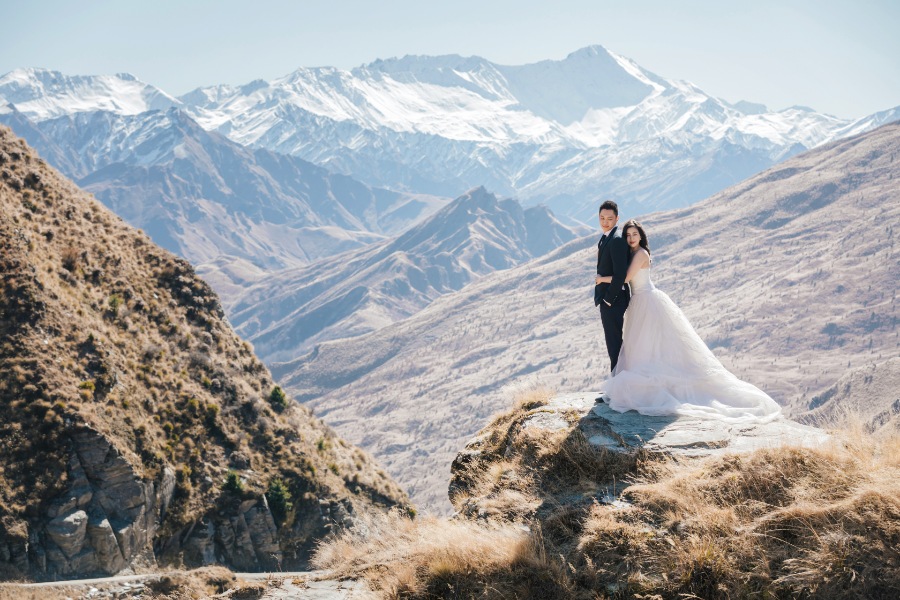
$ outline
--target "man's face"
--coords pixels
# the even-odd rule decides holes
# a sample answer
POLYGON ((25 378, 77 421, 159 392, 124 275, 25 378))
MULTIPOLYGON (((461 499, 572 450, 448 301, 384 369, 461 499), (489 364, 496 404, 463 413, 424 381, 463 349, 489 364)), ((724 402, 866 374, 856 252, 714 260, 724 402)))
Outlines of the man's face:
POLYGON ((604 233, 608 233, 617 224, 618 216, 612 209, 603 209, 599 211, 599 219, 601 228, 604 233))

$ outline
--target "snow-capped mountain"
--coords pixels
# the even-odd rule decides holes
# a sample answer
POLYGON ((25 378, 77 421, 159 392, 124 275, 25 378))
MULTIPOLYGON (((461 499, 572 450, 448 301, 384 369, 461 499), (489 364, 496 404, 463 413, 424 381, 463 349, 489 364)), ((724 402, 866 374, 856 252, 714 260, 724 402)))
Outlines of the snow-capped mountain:
POLYGON ((352 70, 304 67, 273 81, 256 80, 245 85, 199 88, 177 99, 130 76, 69 77, 53 72, 25 68, 0 77, 0 98, 33 122, 100 110, 125 115, 178 106, 207 130, 219 132, 241 145, 296 156, 378 187, 452 197, 480 184, 499 194, 516 196, 527 205, 544 202, 558 215, 593 223, 597 198, 613 197, 630 213, 688 205, 801 151, 899 119, 900 106, 850 122, 798 106, 774 112, 751 102, 726 103, 687 82, 665 79, 598 45, 575 51, 566 58, 516 66, 499 65, 479 57, 415 56, 376 61, 352 70))
POLYGON ((481 187, 462 196, 398 237, 322 260, 309 265, 272 274, 249 289, 228 306, 230 320, 243 337, 253 342, 256 352, 266 361, 288 360, 308 352, 315 344, 326 340, 356 336, 375 330, 415 314, 441 295, 460 289, 481 276, 517 265, 545 254, 585 232, 564 226, 544 207, 523 208, 513 199, 499 200, 481 187))
POLYGON ((483 184, 500 193, 516 195, 526 202, 545 201, 555 212, 592 222, 597 197, 614 197, 632 212, 687 205, 805 149, 900 118, 897 108, 853 123, 797 106, 776 112, 748 103, 728 104, 685 82, 662 79, 630 60, 596 45, 574 52, 565 59, 520 66, 502 66, 474 56, 407 57, 376 62, 348 71, 333 68, 301 69, 271 82, 258 81, 243 87, 202 88, 179 98, 205 128, 218 130, 240 143, 299 156, 381 186, 451 194, 461 186, 483 184))
POLYGON ((123 115, 133 115, 152 110, 163 110, 180 105, 179 101, 157 88, 141 81, 129 73, 94 76, 68 76, 56 71, 33 68, 22 68, 0 77, 0 96, 6 104, 12 104, 32 121, 41 121, 61 116, 84 112, 105 111, 123 115))

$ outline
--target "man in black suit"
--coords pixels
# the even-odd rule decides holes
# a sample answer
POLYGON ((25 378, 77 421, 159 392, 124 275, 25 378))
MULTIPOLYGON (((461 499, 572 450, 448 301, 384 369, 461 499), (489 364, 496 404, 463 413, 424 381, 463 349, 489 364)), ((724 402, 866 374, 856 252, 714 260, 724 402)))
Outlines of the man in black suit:
POLYGON ((599 210, 599 220, 603 234, 598 245, 597 277, 594 295, 595 305, 599 306, 612 371, 615 369, 622 344, 624 317, 630 298, 630 291, 624 283, 629 261, 629 249, 617 227, 618 215, 618 208, 615 202, 608 200, 602 203, 599 210), (612 276, 612 283, 599 283, 599 277, 612 276))

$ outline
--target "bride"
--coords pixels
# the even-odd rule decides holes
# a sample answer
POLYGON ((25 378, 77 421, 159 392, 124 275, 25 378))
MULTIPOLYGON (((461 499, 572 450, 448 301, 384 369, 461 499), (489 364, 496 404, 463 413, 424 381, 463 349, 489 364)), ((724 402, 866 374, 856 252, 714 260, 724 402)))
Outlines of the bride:
POLYGON ((662 415, 673 414, 722 418, 734 422, 769 420, 780 415, 780 407, 771 397, 753 385, 737 378, 724 367, 697 334, 683 313, 665 293, 655 287, 650 278, 651 257, 647 236, 642 226, 632 218, 623 226, 623 234, 632 254, 626 277, 631 286, 632 296, 625 318, 622 349, 612 376, 605 381, 604 396, 611 408, 619 412, 635 410, 644 415, 662 415))

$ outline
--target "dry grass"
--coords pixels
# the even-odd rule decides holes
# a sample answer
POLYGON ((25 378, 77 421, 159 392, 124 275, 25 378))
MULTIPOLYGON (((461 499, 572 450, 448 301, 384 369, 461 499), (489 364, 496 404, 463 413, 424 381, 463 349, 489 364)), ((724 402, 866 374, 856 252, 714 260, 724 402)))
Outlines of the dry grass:
POLYGON ((237 580, 232 572, 222 567, 208 567, 189 571, 176 571, 170 572, 147 584, 148 597, 153 600, 195 600, 204 599, 231 590, 235 590, 232 594, 246 587, 244 583, 237 580))
POLYGON ((414 520, 395 512, 387 516, 377 518, 320 546, 312 563, 319 568, 334 569, 339 576, 363 577, 387 598, 566 598, 569 590, 566 573, 557 563, 548 557, 539 538, 524 528, 508 524, 477 523, 432 517, 414 520))
POLYGON ((844 423, 830 446, 818 449, 784 447, 684 461, 599 451, 572 431, 552 434, 521 426, 541 405, 525 403, 497 417, 469 448, 484 451, 456 468, 458 518, 411 521, 396 515, 329 541, 317 550, 316 564, 348 576, 365 577, 388 598, 515 598, 524 597, 590 599, 605 597, 684 598, 900 598, 900 437, 895 433, 869 434, 860 421, 844 423), (611 479, 631 481, 622 494, 629 504, 613 506, 592 501, 607 489, 611 479), (541 592, 525 591, 524 582, 541 592))
POLYGON ((712 458, 694 463, 657 465, 645 474, 646 480, 627 489, 625 495, 634 505, 630 510, 617 511, 597 505, 586 520, 579 544, 587 580, 608 582, 625 574, 633 591, 729 598, 769 594, 788 597, 896 598, 900 593, 900 439, 895 434, 876 438, 845 430, 830 447, 819 449, 784 448, 761 450, 753 453, 712 458))

